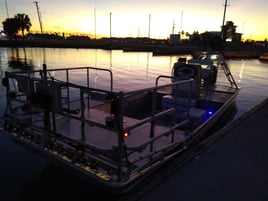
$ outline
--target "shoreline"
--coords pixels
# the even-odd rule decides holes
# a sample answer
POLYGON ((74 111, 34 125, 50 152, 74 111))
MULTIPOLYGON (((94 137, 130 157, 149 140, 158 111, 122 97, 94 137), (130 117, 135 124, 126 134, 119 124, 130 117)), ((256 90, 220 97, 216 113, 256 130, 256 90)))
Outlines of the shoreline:
MULTIPOLYGON (((72 48, 81 49, 79 48, 114 50, 120 50, 128 52, 151 52, 155 56, 162 56, 190 54, 194 57, 198 56, 204 49, 204 45, 199 45, 188 43, 182 43, 174 45, 169 44, 157 43, 139 43, 134 40, 130 42, 124 41, 119 41, 112 39, 108 39, 74 40, 57 40, 53 39, 31 40, 0 40, 0 47, 12 47, 16 48, 23 47, 28 47, 61 48, 72 48)), ((268 52, 268 47, 239 44, 234 45, 226 43, 224 47, 223 53, 226 58, 240 58, 257 59, 264 53, 268 52)))

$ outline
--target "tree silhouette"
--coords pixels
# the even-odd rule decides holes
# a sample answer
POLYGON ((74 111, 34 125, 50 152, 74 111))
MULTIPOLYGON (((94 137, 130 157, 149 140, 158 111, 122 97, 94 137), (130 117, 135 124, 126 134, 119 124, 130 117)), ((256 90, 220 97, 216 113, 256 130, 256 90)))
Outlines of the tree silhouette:
POLYGON ((25 34, 24 33, 25 29, 26 30, 29 32, 30 28, 32 25, 29 17, 28 16, 28 15, 21 13, 20 13, 16 15, 15 16, 14 18, 18 21, 19 27, 19 32, 20 30, 24 39, 25 34))
POLYGON ((24 39, 25 35, 25 30, 29 32, 30 28, 32 25, 29 17, 27 16, 29 15, 18 13, 20 14, 15 15, 14 18, 8 18, 3 22, 2 22, 4 30, 4 31, 10 39, 12 39, 16 38, 16 36, 20 31, 24 39))
POLYGON ((9 38, 10 39, 16 38, 15 37, 19 30, 19 25, 18 21, 14 18, 9 18, 7 19, 2 23, 3 25, 4 31, 7 35, 9 38))

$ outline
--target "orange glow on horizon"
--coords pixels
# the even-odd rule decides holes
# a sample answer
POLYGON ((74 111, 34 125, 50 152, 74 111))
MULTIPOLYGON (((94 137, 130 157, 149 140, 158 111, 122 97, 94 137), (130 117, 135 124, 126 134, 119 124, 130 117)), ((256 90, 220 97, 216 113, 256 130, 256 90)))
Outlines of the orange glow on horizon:
MULTIPOLYGON (((94 39, 95 33, 97 38, 104 37, 110 37, 110 27, 111 29, 112 37, 148 37, 160 39, 167 39, 172 32, 174 26, 174 33, 178 33, 182 31, 192 34, 195 30, 201 33, 207 31, 220 31, 222 25, 223 7, 222 2, 212 2, 207 0, 201 1, 193 0, 190 2, 179 3, 175 0, 169 0, 157 3, 151 0, 138 0, 134 2, 128 2, 120 0, 116 3, 105 0, 101 0, 95 3, 83 0, 79 0, 74 3, 71 1, 65 1, 61 0, 57 1, 47 0, 48 1, 39 3, 42 19, 43 29, 45 33, 72 34, 83 35, 87 35, 94 39), (151 16, 150 27, 149 24, 149 13, 151 16), (112 13, 110 18, 109 13, 112 13)), ((225 21, 233 21, 237 28, 237 33, 243 33, 243 39, 263 40, 268 37, 268 27, 265 26, 268 15, 266 11, 268 4, 268 0, 258 0, 254 1, 255 10, 252 10, 252 1, 246 0, 242 2, 231 2, 228 7, 225 21)), ((20 0, 8 1, 10 17, 18 13, 24 13, 29 15, 32 23, 31 32, 40 32, 39 22, 35 6, 32 2, 23 4, 20 0)), ((0 10, 0 19, 2 23, 7 18, 5 7, 1 5, 0 10)))

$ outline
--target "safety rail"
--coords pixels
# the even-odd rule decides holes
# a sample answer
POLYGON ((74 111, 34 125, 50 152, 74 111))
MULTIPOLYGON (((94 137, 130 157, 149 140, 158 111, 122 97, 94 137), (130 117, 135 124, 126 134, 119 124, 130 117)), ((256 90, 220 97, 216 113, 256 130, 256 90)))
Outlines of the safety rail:
POLYGON ((134 175, 145 171, 157 161, 161 161, 168 152, 174 152, 178 146, 183 146, 182 140, 176 137, 179 134, 185 137, 187 130, 187 123, 189 123, 189 107, 184 119, 177 120, 176 116, 176 104, 172 107, 168 109, 163 109, 159 108, 159 101, 163 95, 160 91, 163 89, 175 87, 183 83, 190 82, 193 80, 186 80, 173 82, 168 84, 160 85, 130 92, 114 92, 112 89, 113 84, 112 79, 112 72, 106 69, 101 69, 110 73, 111 82, 111 86, 110 90, 99 89, 90 87, 89 82, 84 86, 70 82, 71 74, 74 70, 87 70, 87 79, 89 80, 89 69, 99 70, 98 68, 86 67, 81 68, 54 69, 43 71, 21 72, 6 72, 5 77, 7 85, 7 106, 5 114, 6 126, 11 129, 17 139, 35 147, 39 147, 43 152, 47 152, 54 157, 76 166, 78 168, 85 170, 91 175, 98 176, 107 181, 127 182, 134 175), (134 108, 138 105, 144 106, 145 104, 150 107, 147 115, 140 118, 133 117, 127 113, 129 108, 134 108), (60 127, 59 123, 66 127, 62 121, 68 117, 68 121, 76 130, 69 129, 79 135, 74 136, 74 133, 66 133, 60 127), (12 83, 16 85, 15 81, 24 87, 19 93, 25 95, 24 99, 18 98, 18 92, 13 92, 16 86, 11 87, 12 83), (98 145, 91 143, 99 137, 102 139, 101 135, 108 135, 112 140, 105 144, 103 139, 98 145), (52 71, 57 72, 65 72, 65 80, 58 79, 57 76, 52 76, 52 71), (92 93, 98 93, 103 97, 94 104, 92 104, 92 93), (160 120, 168 118, 167 125, 159 124, 160 120), (63 105, 63 94, 67 96, 63 105), (77 96, 72 96, 71 92, 75 92, 77 96), (65 104, 69 106, 66 108, 61 107, 65 104), (21 115, 21 118, 15 118, 16 115, 21 115), (93 135, 96 139, 91 141, 93 135), (23 123, 23 117, 27 120, 23 123), (67 88, 67 93, 63 91, 67 88), (94 112, 98 112, 91 115, 94 112))

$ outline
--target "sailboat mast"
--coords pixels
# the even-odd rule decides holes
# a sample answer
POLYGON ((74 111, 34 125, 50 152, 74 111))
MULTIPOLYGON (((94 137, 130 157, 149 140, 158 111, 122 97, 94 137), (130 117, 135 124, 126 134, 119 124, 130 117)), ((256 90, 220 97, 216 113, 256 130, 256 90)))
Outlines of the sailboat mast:
POLYGON ((173 19, 172 34, 174 34, 175 24, 175 19, 173 19))
POLYGON ((6 11, 7 15, 7 18, 9 18, 9 14, 8 9, 7 0, 5 2, 6 11))
POLYGON ((223 20, 222 24, 221 35, 222 39, 224 39, 224 28, 225 20, 226 12, 227 4, 227 0, 225 0, 224 9, 223 20))
POLYGON ((223 19, 222 26, 224 26, 225 22, 226 10, 227 4, 227 0, 225 0, 224 9, 223 19))
POLYGON ((180 29, 180 34, 182 32, 182 28, 183 16, 183 9, 181 12, 181 16, 180 29))
POLYGON ((41 15, 39 9, 38 2, 36 1, 34 1, 35 4, 37 9, 38 17, 40 26, 41 34, 43 34, 43 28, 42 24, 41 15))

